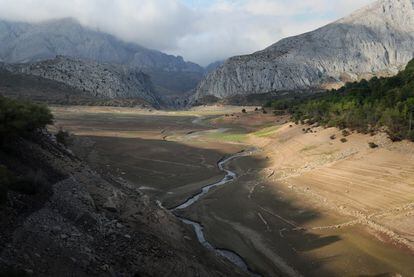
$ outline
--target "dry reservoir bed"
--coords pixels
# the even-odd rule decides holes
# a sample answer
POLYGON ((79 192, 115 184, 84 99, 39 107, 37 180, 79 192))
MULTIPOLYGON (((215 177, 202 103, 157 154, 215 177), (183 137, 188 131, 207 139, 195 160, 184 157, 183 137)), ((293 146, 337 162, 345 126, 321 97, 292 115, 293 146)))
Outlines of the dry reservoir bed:
POLYGON ((166 207, 172 207, 199 191, 202 187, 224 177, 215 164, 220 158, 253 146, 259 147, 261 152, 253 156, 241 158, 231 162, 229 167, 239 175, 237 181, 216 189, 185 211, 185 215, 203 224, 208 240, 217 247, 234 250, 246 260, 250 268, 266 276, 274 276, 283 273, 311 276, 403 275, 411 277, 414 273, 413 254, 414 240, 414 144, 406 142, 391 143, 382 134, 373 137, 352 133, 345 143, 340 142, 341 132, 335 129, 312 128, 312 132, 302 132, 309 127, 286 123, 287 119, 266 115, 249 108, 247 114, 240 113, 242 107, 203 107, 188 111, 170 112, 98 107, 54 107, 57 126, 69 130, 77 137, 73 150, 98 170, 132 181, 155 200, 160 200, 166 207), (372 150, 367 144, 372 141, 380 146, 372 150))

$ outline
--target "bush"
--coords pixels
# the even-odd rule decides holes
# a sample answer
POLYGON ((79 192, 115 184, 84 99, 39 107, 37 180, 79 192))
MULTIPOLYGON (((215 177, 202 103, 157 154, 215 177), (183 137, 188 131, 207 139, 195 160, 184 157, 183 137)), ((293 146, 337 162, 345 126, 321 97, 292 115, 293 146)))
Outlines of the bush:
POLYGON ((15 100, 13 100, 0 96, 0 144, 19 136, 26 136, 37 129, 43 128, 48 124, 52 124, 53 117, 50 111, 46 106, 15 100))
POLYGON ((346 137, 350 135, 351 133, 347 130, 343 130, 342 132, 342 136, 346 137))
POLYGON ((242 113, 247 113, 246 109, 242 109, 242 113))
POLYGON ((370 148, 374 149, 380 147, 378 145, 373 142, 370 142, 368 143, 370 148))
POLYGON ((339 140, 343 143, 346 143, 348 140, 345 138, 341 138, 341 140, 339 140))
POLYGON ((331 140, 335 140, 336 139, 336 135, 331 135, 330 138, 331 140))
POLYGON ((56 135, 56 141, 61 144, 67 147, 71 145, 72 145, 73 142, 71 138, 70 133, 61 129, 60 129, 56 135))

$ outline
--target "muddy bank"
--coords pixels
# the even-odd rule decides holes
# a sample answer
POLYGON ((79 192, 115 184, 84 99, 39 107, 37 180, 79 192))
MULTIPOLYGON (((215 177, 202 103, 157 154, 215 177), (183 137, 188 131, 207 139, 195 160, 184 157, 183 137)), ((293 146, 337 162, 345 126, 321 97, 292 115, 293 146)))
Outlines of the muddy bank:
POLYGON ((199 242, 207 249, 225 258, 245 272, 250 276, 260 276, 259 274, 251 270, 244 259, 237 253, 229 249, 219 249, 214 247, 211 243, 206 240, 203 228, 202 223, 193 221, 179 214, 180 212, 195 204, 209 193, 213 189, 217 189, 227 184, 236 180, 237 174, 230 170, 226 169, 227 164, 238 158, 248 156, 258 151, 257 149, 249 149, 222 159, 218 163, 218 168, 226 175, 218 182, 204 186, 201 191, 188 199, 185 202, 170 210, 174 214, 185 224, 192 226, 199 242))

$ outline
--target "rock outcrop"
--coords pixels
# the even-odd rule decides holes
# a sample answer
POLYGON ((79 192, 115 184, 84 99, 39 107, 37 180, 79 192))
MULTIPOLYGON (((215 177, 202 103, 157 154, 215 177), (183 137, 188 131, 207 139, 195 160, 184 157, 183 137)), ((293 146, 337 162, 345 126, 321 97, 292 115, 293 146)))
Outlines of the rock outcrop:
POLYGON ((188 91, 188 85, 193 90, 204 75, 204 69, 195 63, 187 62, 180 56, 168 55, 159 51, 148 49, 136 44, 124 42, 111 35, 85 27, 75 20, 68 18, 32 24, 20 22, 0 21, 0 62, 11 63, 24 63, 35 62, 52 59, 59 55, 81 59, 92 60, 100 62, 121 64, 140 69, 149 74, 161 91, 180 93, 188 91), (176 78, 180 79, 180 83, 175 82, 176 78))
POLYGON ((149 76, 138 70, 126 66, 103 63, 98 63, 93 61, 79 60, 59 56, 54 59, 35 63, 12 65, 5 66, 11 72, 37 76, 47 79, 63 83, 67 85, 97 98, 106 99, 142 99, 155 107, 160 105, 160 99, 155 92, 149 76))
POLYGON ((278 91, 317 90, 340 86, 345 82, 357 80, 361 78, 369 78, 375 75, 388 75, 397 73, 414 55, 413 47, 414 43, 414 0, 379 0, 347 17, 309 33, 284 39, 263 50, 250 55, 233 57, 226 61, 224 65, 208 75, 199 85, 195 99, 199 99, 208 95, 224 98, 239 95, 259 94, 278 91))

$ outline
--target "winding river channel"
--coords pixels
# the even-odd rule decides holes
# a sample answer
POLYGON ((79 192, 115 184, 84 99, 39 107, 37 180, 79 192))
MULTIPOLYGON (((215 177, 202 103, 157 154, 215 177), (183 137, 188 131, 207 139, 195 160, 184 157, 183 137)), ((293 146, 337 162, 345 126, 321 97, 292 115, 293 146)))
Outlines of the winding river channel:
POLYGON ((189 207, 198 201, 203 197, 208 194, 209 191, 214 188, 219 187, 234 181, 237 177, 237 174, 234 172, 225 168, 226 164, 235 159, 246 156, 249 156, 258 151, 257 149, 250 149, 245 151, 235 154, 218 162, 218 168, 226 174, 223 179, 218 182, 208 185, 202 188, 201 192, 195 195, 176 207, 170 210, 174 214, 184 223, 193 227, 199 242, 206 248, 213 251, 219 255, 224 257, 247 273, 251 276, 261 276, 256 273, 252 272, 249 268, 247 264, 240 255, 230 250, 219 249, 214 247, 211 243, 206 240, 204 233, 203 226, 199 223, 183 217, 176 215, 175 211, 183 210, 189 207))

